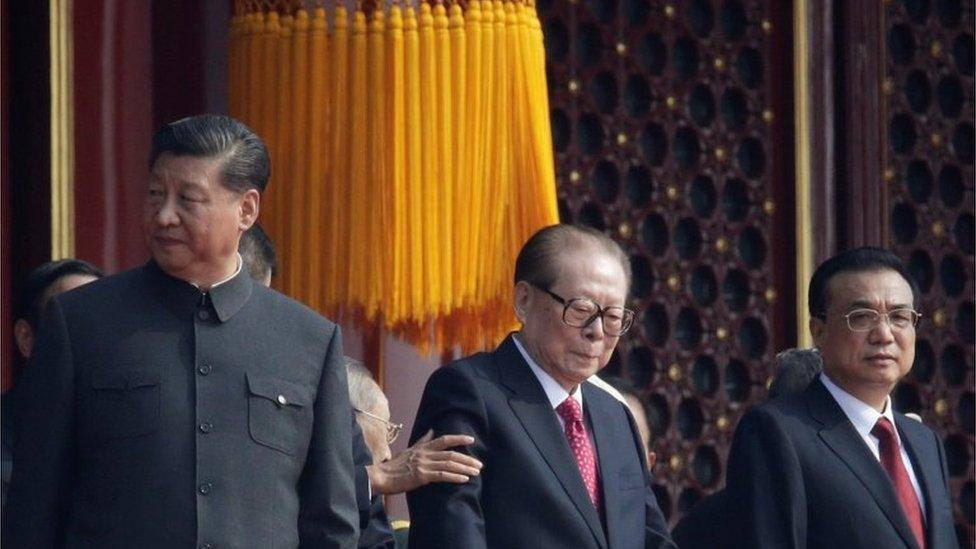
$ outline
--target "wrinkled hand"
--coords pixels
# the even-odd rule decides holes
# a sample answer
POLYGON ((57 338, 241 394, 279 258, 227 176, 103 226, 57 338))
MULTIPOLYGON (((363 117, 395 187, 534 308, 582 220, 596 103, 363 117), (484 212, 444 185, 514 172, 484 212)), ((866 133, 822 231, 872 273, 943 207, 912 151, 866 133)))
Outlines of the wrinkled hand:
POLYGON ((405 492, 433 482, 465 483, 473 476, 479 475, 483 464, 475 458, 449 449, 474 444, 475 438, 465 435, 445 435, 434 439, 433 430, 429 431, 410 448, 386 461, 366 467, 373 493, 387 495, 405 492))

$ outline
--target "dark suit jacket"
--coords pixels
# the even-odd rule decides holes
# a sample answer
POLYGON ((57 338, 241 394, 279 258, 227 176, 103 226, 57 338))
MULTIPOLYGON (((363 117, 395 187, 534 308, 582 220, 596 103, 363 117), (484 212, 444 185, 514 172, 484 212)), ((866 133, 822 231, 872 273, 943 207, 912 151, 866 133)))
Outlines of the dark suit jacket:
POLYGON ((710 494, 699 501, 681 518, 672 531, 672 535, 675 542, 682 549, 718 549, 727 545, 728 535, 725 528, 726 524, 725 515, 727 507, 725 489, 710 494))
POLYGON ((582 478, 557 417, 543 389, 509 336, 494 352, 477 354, 441 368, 429 378, 412 433, 414 441, 433 427, 436 436, 451 433, 470 434, 477 441, 468 451, 485 464, 481 474, 464 484, 430 484, 407 494, 411 520, 409 546, 414 549, 434 547, 466 548, 627 548, 671 546, 670 537, 651 489, 638 432, 624 404, 592 384, 583 383, 583 402, 598 457, 606 519, 605 524, 587 496, 582 478))
MULTIPOLYGON (((890 549, 917 546, 888 476, 822 382, 815 380, 804 392, 772 400, 747 412, 737 427, 730 453, 727 475, 727 506, 731 547, 758 548, 821 547, 831 549, 883 548, 890 549)), ((947 486, 948 476, 942 444, 933 431, 916 421, 895 412, 895 422, 920 484, 926 507, 925 522, 929 549, 956 548, 957 544, 947 486)))
POLYGON ((334 324, 277 292, 253 283, 245 271, 206 294, 150 264, 107 278, 54 298, 47 307, 34 357, 19 384, 13 475, 3 527, 5 547, 198 547, 356 547, 358 532, 350 426, 351 416, 339 329, 334 324))

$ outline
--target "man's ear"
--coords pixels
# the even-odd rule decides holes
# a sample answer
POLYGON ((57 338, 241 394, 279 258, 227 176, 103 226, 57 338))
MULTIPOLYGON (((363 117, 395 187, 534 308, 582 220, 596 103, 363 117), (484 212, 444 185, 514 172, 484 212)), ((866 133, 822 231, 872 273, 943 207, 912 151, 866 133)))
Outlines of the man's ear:
POLYGON ((240 206, 240 226, 243 232, 247 230, 257 221, 260 207, 260 193, 255 189, 249 189, 243 194, 240 206))
POLYGON ((808 326, 815 345, 816 347, 820 348, 820 343, 825 327, 825 321, 816 317, 811 317, 808 322, 808 326))
POLYGON ((34 336, 33 331, 29 323, 23 319, 17 319, 14 325, 14 335, 17 348, 23 358, 28 359, 31 354, 34 342, 34 336))
POLYGON ((532 295, 530 285, 524 281, 519 281, 514 288, 514 309, 516 317, 520 323, 524 323, 528 311, 530 306, 532 295))

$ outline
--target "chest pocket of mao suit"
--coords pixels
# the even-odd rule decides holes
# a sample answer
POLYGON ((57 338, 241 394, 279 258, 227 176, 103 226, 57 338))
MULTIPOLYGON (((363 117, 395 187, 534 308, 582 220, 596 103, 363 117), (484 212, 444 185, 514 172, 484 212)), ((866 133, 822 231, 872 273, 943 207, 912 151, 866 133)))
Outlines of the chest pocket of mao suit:
POLYGON ((160 406, 160 378, 158 372, 149 370, 94 370, 91 379, 92 397, 90 426, 96 438, 111 439, 134 437, 151 433, 157 429, 160 406))
POLYGON ((248 425, 251 438, 257 443, 291 455, 299 455, 305 452, 310 435, 312 423, 312 415, 310 389, 299 384, 260 374, 246 373, 249 394, 248 397, 248 425))

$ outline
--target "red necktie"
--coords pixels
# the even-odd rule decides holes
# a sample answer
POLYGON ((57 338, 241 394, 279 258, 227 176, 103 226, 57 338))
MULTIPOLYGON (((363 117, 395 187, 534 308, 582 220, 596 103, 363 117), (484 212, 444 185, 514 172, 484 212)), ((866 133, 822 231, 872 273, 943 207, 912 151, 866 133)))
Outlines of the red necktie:
POLYGON ((882 465, 892 482, 899 501, 920 548, 925 549, 925 532, 920 505, 906 469, 901 457, 900 449, 894 428, 890 421, 885 417, 880 417, 871 433, 879 439, 880 459, 882 465))
POLYGON ((596 508, 600 510, 599 476, 595 454, 584 424, 582 411, 578 402, 574 398, 569 397, 555 409, 565 424, 565 434, 575 458, 591 501, 596 508))

